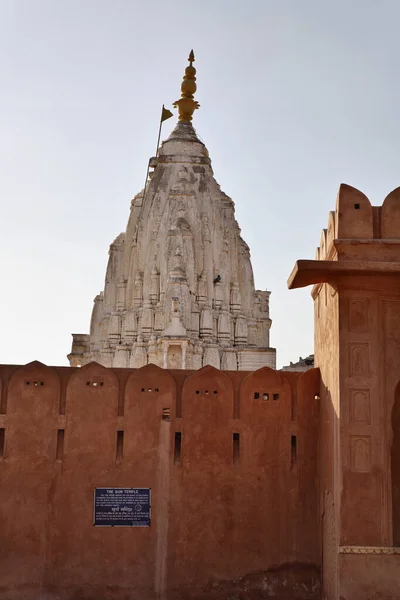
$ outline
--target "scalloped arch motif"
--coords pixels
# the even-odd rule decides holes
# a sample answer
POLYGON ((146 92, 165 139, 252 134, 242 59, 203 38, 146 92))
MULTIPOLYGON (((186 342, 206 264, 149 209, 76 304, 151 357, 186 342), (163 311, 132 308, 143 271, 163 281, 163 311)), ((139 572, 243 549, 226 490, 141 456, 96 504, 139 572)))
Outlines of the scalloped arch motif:
POLYGON ((309 379, 310 379, 312 383, 315 383, 314 388, 315 386, 315 391, 314 396, 318 392, 319 394, 320 388, 320 371, 319 367, 315 367, 301 373, 297 381, 297 386, 299 390, 307 384, 309 379))
POLYGON ((173 376, 167 369, 163 369, 152 363, 151 363, 137 369, 128 376, 126 383, 125 389, 133 385, 137 382, 149 383, 149 378, 153 387, 158 391, 162 390, 161 386, 165 383, 172 385, 174 393, 176 392, 176 382, 173 376))
POLYGON ((267 375, 269 379, 274 380, 282 386, 287 385, 291 386, 286 376, 280 371, 275 370, 265 365, 264 367, 252 372, 245 376, 240 385, 241 391, 244 385, 255 378, 260 378, 258 377, 267 375))
POLYGON ((337 195, 335 227, 336 231, 335 237, 339 239, 373 239, 373 216, 371 203, 367 196, 357 189, 347 184, 341 184, 337 195))
POLYGON ((382 205, 381 212, 381 233, 383 239, 396 239, 400 238, 400 186, 391 191, 386 197, 382 205))
MULTIPOLYGON (((54 378, 60 385, 60 378, 58 372, 54 368, 43 363, 39 361, 35 360, 28 363, 17 368, 11 376, 9 382, 9 387, 11 387, 15 380, 19 379, 20 375, 28 375, 33 372, 41 372, 45 374, 54 376, 54 378)), ((44 380, 44 374, 43 377, 44 380)))
POLYGON ((162 376, 171 380, 175 381, 173 377, 169 371, 158 366, 152 363, 149 363, 137 369, 129 375, 129 379, 139 378, 145 375, 153 373, 158 376, 162 376))
POLYGON ((246 419, 252 419, 253 407, 268 406, 278 411, 278 407, 288 406, 289 414, 292 397, 292 389, 289 381, 283 373, 272 369, 268 367, 262 367, 256 371, 249 373, 242 381, 240 387, 240 416, 246 419))
POLYGON ((226 385, 227 383, 233 392, 233 385, 232 381, 229 376, 224 372, 218 369, 211 365, 207 365, 196 371, 187 377, 184 382, 183 388, 183 392, 192 383, 196 381, 200 381, 207 377, 214 377, 218 380, 223 380, 226 385))
POLYGON ((88 363, 81 367, 75 369, 75 370, 70 377, 67 384, 67 392, 71 385, 76 381, 85 381, 86 385, 93 387, 103 387, 100 383, 104 383, 104 379, 113 380, 115 384, 119 387, 119 381, 113 369, 105 367, 97 362, 91 361, 93 362, 88 363))

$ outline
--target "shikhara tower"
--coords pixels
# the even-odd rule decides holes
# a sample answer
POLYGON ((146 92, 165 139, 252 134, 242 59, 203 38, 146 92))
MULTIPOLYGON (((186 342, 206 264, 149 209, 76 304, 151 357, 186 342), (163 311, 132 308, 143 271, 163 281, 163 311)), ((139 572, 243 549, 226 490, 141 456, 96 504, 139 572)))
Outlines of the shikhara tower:
POLYGON ((240 235, 240 229, 235 218, 233 201, 222 191, 214 178, 208 151, 191 124, 193 112, 200 107, 193 97, 196 90, 194 56, 192 51, 181 88, 182 96, 175 104, 179 111, 179 123, 150 162, 151 172, 145 189, 134 197, 126 231, 118 236, 110 246, 104 290, 95 298, 91 321, 90 334, 73 334, 72 350, 69 357, 71 367, 95 361, 105 366, 124 367, 140 367, 150 362, 166 368, 197 369, 207 365, 230 370, 254 370, 264 366, 275 367, 275 349, 269 347, 269 298, 270 292, 255 290, 249 248, 240 235))

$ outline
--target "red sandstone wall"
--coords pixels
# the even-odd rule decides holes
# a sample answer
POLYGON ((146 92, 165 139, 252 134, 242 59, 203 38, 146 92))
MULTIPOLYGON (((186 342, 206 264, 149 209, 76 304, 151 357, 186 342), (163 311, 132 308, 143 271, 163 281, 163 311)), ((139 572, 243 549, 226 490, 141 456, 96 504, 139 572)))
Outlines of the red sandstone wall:
POLYGON ((340 577, 341 581, 340 600, 397 600, 400 596, 399 569, 399 554, 340 554, 340 577))
POLYGON ((399 278, 400 188, 389 194, 381 207, 373 207, 366 196, 350 186, 341 185, 335 213, 329 213, 328 230, 323 232, 320 247, 317 251, 317 261, 326 261, 310 276, 313 282, 330 282, 332 286, 318 283, 313 290, 315 300, 315 344, 316 362, 321 374, 321 453, 321 491, 325 494, 322 513, 323 535, 323 566, 324 596, 328 600, 388 600, 400 597, 397 571, 400 565, 399 541, 400 537, 400 304, 399 278))
POLYGON ((177 598, 224 598, 246 592, 246 598, 318 599, 319 595, 320 541, 318 494, 318 434, 319 428, 318 371, 284 374, 266 368, 253 373, 220 372, 208 366, 197 372, 165 371, 151 365, 138 370, 106 369, 93 363, 80 369, 50 368, 37 362, 23 367, 0 367, 2 387, 0 425, 5 431, 5 443, 0 463, 0 599, 27 600, 79 600, 177 598), (93 527, 93 488, 102 487, 150 487, 152 491, 152 522, 150 528, 93 527), (182 445, 180 458, 175 448, 175 432, 181 433, 182 445), (117 450, 117 431, 124 431, 123 452, 117 450))
MULTIPOLYGON (((338 566, 339 532, 340 480, 339 466, 335 458, 339 444, 339 420, 340 416, 339 397, 339 303, 338 296, 330 285, 326 284, 314 288, 315 303, 314 307, 315 319, 315 363, 320 369, 321 375, 320 398, 320 425, 319 474, 321 533, 321 542, 323 546, 323 578, 324 600, 338 600, 338 566)), ((321 249, 325 246, 325 231, 321 241, 321 249)))

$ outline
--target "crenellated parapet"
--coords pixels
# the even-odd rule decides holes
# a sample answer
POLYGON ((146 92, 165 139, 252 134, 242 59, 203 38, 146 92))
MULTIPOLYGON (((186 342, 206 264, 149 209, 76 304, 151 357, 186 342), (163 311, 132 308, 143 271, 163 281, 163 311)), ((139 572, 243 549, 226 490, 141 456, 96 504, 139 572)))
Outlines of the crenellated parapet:
POLYGON ((400 256, 397 252, 397 246, 400 242, 400 188, 396 188, 386 197, 381 206, 372 206, 369 199, 360 191, 346 184, 341 184, 337 197, 335 210, 329 213, 327 229, 322 230, 320 246, 317 250, 317 260, 350 260, 362 255, 364 259, 367 253, 368 258, 380 260, 384 257, 386 259, 396 259, 400 256), (384 254, 381 252, 384 247, 384 254))
POLYGON ((224 591, 216 598, 259 597, 265 589, 275 597, 288 597, 318 600, 321 562, 320 513, 318 505, 319 371, 284 374, 265 367, 252 373, 223 372, 209 365, 197 371, 171 370, 150 365, 137 369, 106 368, 93 362, 80 368, 49 367, 35 361, 25 366, 0 365, 0 505, 7 518, 2 521, 0 573, 3 598, 17 598, 24 581, 23 599, 35 600, 42 597, 82 597, 82 588, 88 598, 109 598, 111 589, 114 599, 153 600, 161 587, 164 597, 210 598, 210 587, 224 591), (93 523, 93 500, 95 488, 121 488, 151 488, 151 527, 96 527, 93 523), (160 564, 169 566, 160 576, 160 564))
POLYGON ((289 287, 302 287, 311 283, 331 283, 335 286, 339 278, 350 272, 383 274, 400 272, 400 188, 396 188, 386 197, 381 206, 372 206, 370 200, 360 191, 346 184, 341 184, 337 197, 335 210, 329 213, 327 228, 322 230, 319 247, 316 252, 316 261, 298 260, 289 280, 289 287))

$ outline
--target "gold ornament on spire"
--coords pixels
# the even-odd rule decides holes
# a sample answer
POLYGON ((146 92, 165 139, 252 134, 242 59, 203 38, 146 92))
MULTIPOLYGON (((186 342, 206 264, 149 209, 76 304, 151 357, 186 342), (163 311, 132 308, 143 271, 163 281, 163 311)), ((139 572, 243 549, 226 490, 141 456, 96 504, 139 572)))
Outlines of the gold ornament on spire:
POLYGON ((192 64, 195 60, 193 50, 191 50, 188 60, 190 64, 185 70, 185 75, 181 87, 181 98, 172 105, 178 109, 179 113, 179 120, 182 121, 190 122, 195 109, 198 109, 200 106, 198 102, 194 100, 194 94, 197 88, 196 83, 196 70, 192 64))

